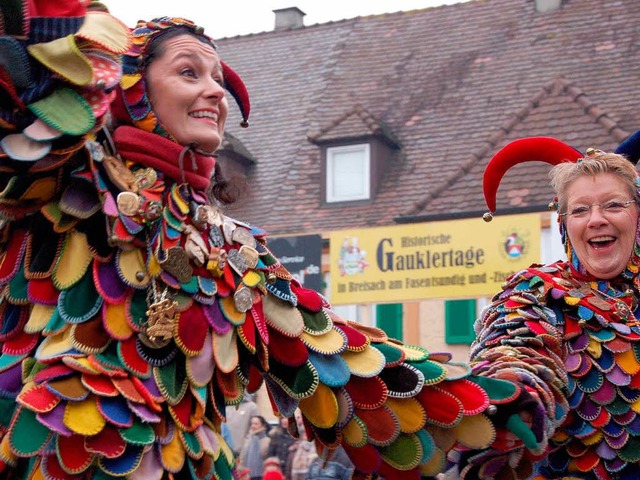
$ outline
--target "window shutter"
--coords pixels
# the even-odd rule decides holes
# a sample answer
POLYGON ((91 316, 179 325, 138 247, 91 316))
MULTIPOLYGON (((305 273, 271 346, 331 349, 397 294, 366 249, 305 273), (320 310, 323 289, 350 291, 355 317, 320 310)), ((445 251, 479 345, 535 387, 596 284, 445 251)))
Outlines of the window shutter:
POLYGON ((377 327, 385 331, 388 336, 395 339, 402 340, 403 330, 402 326, 403 322, 403 313, 402 304, 382 304, 376 306, 376 319, 377 327))
POLYGON ((449 344, 470 344, 475 338, 475 334, 473 327, 476 317, 476 299, 465 299, 463 300, 450 300, 445 302, 445 341, 449 344))

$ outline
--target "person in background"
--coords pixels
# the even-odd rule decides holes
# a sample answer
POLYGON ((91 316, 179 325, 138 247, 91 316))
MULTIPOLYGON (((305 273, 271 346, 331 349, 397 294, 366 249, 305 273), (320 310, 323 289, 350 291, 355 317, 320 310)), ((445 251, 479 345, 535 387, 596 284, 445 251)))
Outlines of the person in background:
POLYGON ((508 405, 496 404, 492 419, 499 431, 491 449, 454 448, 449 457, 456 466, 448 478, 480 479, 499 478, 530 479, 632 480, 640 476, 640 418, 636 409, 640 398, 640 315, 638 310, 640 285, 640 180, 633 164, 621 155, 590 149, 584 154, 553 138, 535 137, 511 142, 493 157, 485 172, 485 195, 490 209, 495 211, 495 195, 501 177, 511 166, 531 160, 551 162, 551 183, 557 196, 553 201, 568 260, 545 265, 534 265, 510 276, 476 323, 477 337, 471 348, 471 361, 479 378, 508 380, 516 389, 504 392, 504 398, 517 398, 508 405))
POLYGON ((250 469, 250 476, 252 480, 261 479, 264 469, 264 462, 267 457, 270 439, 268 435, 269 425, 267 421, 260 415, 251 417, 249 431, 242 445, 239 456, 239 463, 250 469))
POLYGON ((354 470, 352 462, 350 461, 343 448, 337 448, 332 454, 330 458, 323 458, 319 456, 312 462, 306 475, 304 480, 350 480, 354 470))
POLYGON ((278 419, 278 424, 272 428, 269 433, 270 438, 269 451, 268 453, 269 457, 276 457, 280 459, 280 464, 282 472, 286 472, 288 467, 287 462, 292 446, 296 440, 288 431, 288 426, 289 420, 283 416, 278 419))
POLYGON ((270 456, 264 462, 264 467, 263 480, 284 480, 285 478, 282 471, 280 459, 278 457, 270 456))
POLYGON ((229 430, 233 451, 238 455, 249 430, 252 417, 260 414, 259 409, 251 394, 246 394, 239 405, 231 405, 226 407, 226 424, 229 430))
POLYGON ((295 413, 294 423, 297 434, 297 440, 290 448, 288 463, 289 470, 285 473, 287 478, 293 480, 304 480, 312 463, 318 455, 314 442, 309 441, 301 412, 298 409, 295 413))

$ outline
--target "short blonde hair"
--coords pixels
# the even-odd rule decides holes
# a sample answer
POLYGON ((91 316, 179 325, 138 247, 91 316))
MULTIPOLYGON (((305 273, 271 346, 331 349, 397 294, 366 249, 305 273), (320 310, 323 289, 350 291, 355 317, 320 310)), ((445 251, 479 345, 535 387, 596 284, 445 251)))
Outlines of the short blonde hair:
POLYGON ((627 187, 629 195, 638 202, 640 199, 637 182, 638 173, 633 164, 622 155, 611 153, 599 153, 579 160, 575 163, 571 162, 560 163, 552 168, 549 174, 551 179, 550 183, 556 193, 558 200, 558 211, 563 212, 567 210, 567 199, 566 195, 568 187, 578 178, 584 176, 589 176, 593 177, 603 173, 610 173, 618 176, 624 183, 627 187))

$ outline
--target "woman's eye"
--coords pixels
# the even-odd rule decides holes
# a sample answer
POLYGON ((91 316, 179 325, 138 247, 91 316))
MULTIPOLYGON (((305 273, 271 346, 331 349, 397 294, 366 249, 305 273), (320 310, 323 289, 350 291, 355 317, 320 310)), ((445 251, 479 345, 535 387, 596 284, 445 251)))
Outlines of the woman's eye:
POLYGON ((577 216, 585 215, 589 212, 590 208, 586 206, 578 206, 570 210, 570 215, 577 216))
POLYGON ((180 71, 180 75, 189 77, 193 78, 197 78, 197 74, 196 74, 195 70, 194 70, 190 68, 185 68, 180 71))

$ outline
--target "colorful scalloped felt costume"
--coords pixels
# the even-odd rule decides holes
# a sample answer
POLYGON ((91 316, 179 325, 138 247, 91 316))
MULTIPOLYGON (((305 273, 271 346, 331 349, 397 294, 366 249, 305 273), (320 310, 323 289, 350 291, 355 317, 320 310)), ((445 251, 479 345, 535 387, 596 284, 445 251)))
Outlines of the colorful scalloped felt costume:
MULTIPOLYGON (((640 477, 640 324, 638 320, 638 306, 640 251, 640 227, 637 231, 635 248, 626 269, 619 277, 609 281, 596 280, 585 272, 561 223, 561 229, 569 261, 543 266, 533 266, 510 276, 476 325, 478 337, 471 349, 471 360, 478 363, 475 371, 484 377, 508 380, 524 386, 532 396, 525 409, 531 413, 532 428, 521 436, 524 442, 495 441, 492 449, 462 453, 466 459, 461 478, 487 478, 597 480, 628 480, 640 477)), ((489 208, 495 211, 495 194, 501 177, 512 165, 531 160, 540 160, 554 165, 566 161, 581 161, 581 153, 553 138, 536 137, 514 141, 496 154, 485 171, 485 194, 489 208)))
MULTIPOLYGON (((449 354, 436 354, 389 339, 382 331, 337 317, 321 295, 301 287, 269 251, 263 230, 223 215, 206 197, 214 158, 172 142, 154 120, 133 60, 150 35, 175 26, 199 33, 199 29, 184 19, 161 19, 138 26, 131 41, 130 32, 99 5, 68 1, 3 2, 0 36, 0 146, 0 289, 0 474, 5 478, 73 480, 124 477, 139 480, 174 478, 229 480, 233 475, 234 457, 219 432, 226 406, 240 403, 245 389, 253 393, 265 383, 275 412, 291 418, 300 407, 308 434, 323 453, 342 443, 362 479, 377 471, 389 480, 434 476, 444 467, 446 452, 456 445, 479 450, 493 443, 497 434, 485 412, 491 403, 506 403, 518 395, 512 383, 474 377, 469 366, 452 362, 449 354), (113 113, 133 119, 113 132, 114 152, 102 129, 108 104, 120 92, 113 113), (125 51, 123 76, 119 58, 125 51)), ((248 119, 248 97, 239 76, 225 66, 229 89, 248 119)))

